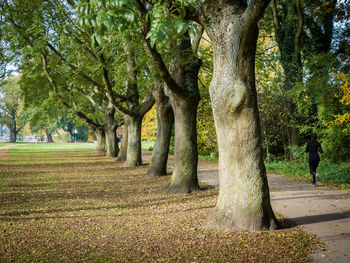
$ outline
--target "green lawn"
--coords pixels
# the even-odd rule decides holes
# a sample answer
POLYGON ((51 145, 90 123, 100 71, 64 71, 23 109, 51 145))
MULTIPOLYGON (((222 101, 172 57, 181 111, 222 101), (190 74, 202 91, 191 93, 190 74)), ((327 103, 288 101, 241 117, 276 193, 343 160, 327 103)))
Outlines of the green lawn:
POLYGON ((217 189, 209 189, 187 195, 168 195, 162 191, 170 180, 169 176, 158 178, 150 178, 146 176, 147 166, 127 168, 113 158, 108 158, 94 151, 94 145, 78 144, 25 144, 11 148, 9 153, 0 150, 0 262, 308 262, 307 255, 318 246, 317 239, 288 224, 285 220, 280 219, 282 224, 289 227, 278 231, 263 231, 258 233, 209 231, 201 228, 202 223, 207 219, 215 205, 218 193, 217 189))

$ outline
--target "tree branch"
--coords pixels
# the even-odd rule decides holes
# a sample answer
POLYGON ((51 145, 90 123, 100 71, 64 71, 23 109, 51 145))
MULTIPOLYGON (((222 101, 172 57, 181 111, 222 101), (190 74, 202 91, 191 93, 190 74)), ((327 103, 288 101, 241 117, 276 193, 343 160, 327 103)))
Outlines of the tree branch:
POLYGON ((155 100, 152 94, 152 92, 142 101, 139 113, 140 116, 144 116, 144 114, 146 114, 153 106, 155 102, 155 100))
MULTIPOLYGON (((56 96, 63 105, 68 109, 72 109, 73 107, 67 103, 59 93, 58 90, 57 86, 54 80, 51 76, 48 70, 47 65, 47 58, 45 53, 43 52, 41 53, 43 69, 47 79, 49 79, 48 80, 56 95, 56 96)), ((88 124, 93 125, 96 127, 101 126, 93 121, 85 115, 85 114, 81 112, 77 112, 77 115, 81 118, 88 124)), ((65 89, 68 90, 68 88, 65 89)))
POLYGON ((298 61, 300 59, 301 45, 301 37, 303 29, 304 22, 304 18, 303 11, 302 9, 300 0, 295 0, 296 8, 297 6, 298 22, 298 27, 295 36, 295 53, 297 57, 298 61))
POLYGON ((138 10, 141 21, 140 21, 143 26, 143 30, 142 34, 146 43, 148 50, 149 50, 154 62, 158 69, 160 75, 166 84, 169 89, 176 94, 179 95, 183 94, 186 91, 181 87, 180 87, 172 77, 169 72, 160 54, 157 50, 156 48, 151 45, 150 39, 147 38, 147 35, 150 30, 150 26, 149 22, 146 21, 147 10, 141 0, 136 0, 139 5, 139 9, 138 10))
POLYGON ((248 6, 244 12, 242 16, 245 26, 249 28, 255 27, 257 23, 262 17, 264 13, 264 12, 271 0, 250 0, 248 6))
POLYGON ((74 71, 76 72, 82 77, 88 81, 95 86, 100 87, 98 88, 103 88, 103 85, 95 81, 84 73, 79 70, 78 69, 77 67, 69 63, 66 59, 53 45, 48 42, 47 41, 47 45, 49 48, 51 50, 64 62, 74 71))
POLYGON ((201 33, 200 34, 196 34, 192 42, 192 50, 194 54, 198 54, 197 53, 199 46, 200 42, 202 38, 204 28, 201 24, 197 24, 199 25, 199 29, 201 33))
POLYGON ((272 5, 273 17, 275 30, 279 28, 280 24, 278 16, 277 7, 276 0, 272 0, 271 7, 272 5))

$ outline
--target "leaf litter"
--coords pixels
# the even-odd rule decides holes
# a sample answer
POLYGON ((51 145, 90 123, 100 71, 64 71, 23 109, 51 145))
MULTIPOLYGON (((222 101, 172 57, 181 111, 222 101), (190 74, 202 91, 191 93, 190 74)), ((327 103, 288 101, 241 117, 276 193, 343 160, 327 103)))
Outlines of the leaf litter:
POLYGON ((321 246, 319 241, 315 236, 309 235, 278 215, 285 229, 274 231, 264 231, 256 233, 238 232, 225 232, 201 229, 202 225, 215 206, 218 189, 209 189, 186 195, 169 195, 162 191, 170 180, 169 176, 158 178, 150 178, 146 176, 147 166, 126 168, 120 163, 93 152, 69 152, 59 151, 35 152, 23 152, 9 153, 10 157, 0 154, 1 167, 0 174, 0 262, 309 262, 308 255, 321 246))

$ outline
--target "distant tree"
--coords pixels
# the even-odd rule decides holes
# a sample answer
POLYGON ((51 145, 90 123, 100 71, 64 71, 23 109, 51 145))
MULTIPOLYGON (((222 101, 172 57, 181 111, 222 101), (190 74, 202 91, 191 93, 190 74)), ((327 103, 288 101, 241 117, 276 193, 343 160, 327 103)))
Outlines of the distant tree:
POLYGON ((6 125, 10 132, 10 142, 16 142, 18 133, 24 126, 27 120, 28 115, 23 109, 23 102, 21 96, 21 91, 19 83, 20 76, 11 76, 5 80, 0 83, 0 122, 6 125))
POLYGON ((88 126, 84 125, 80 125, 76 128, 77 132, 75 135, 75 136, 77 140, 77 141, 82 142, 87 142, 88 140, 88 133, 89 129, 88 126))
POLYGON ((343 127, 343 132, 349 134, 350 132, 350 77, 345 74, 336 74, 336 81, 337 79, 340 86, 339 91, 340 92, 335 93, 334 96, 339 99, 339 103, 343 104, 345 106, 343 110, 343 113, 341 114, 334 115, 335 119, 329 123, 338 126, 343 127))

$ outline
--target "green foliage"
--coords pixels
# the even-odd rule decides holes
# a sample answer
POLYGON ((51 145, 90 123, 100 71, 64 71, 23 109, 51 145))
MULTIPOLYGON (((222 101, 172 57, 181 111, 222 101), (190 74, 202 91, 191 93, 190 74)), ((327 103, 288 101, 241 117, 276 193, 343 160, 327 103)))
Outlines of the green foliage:
POLYGON ((0 123, 5 125, 9 128, 11 137, 11 141, 16 142, 16 134, 23 128, 27 121, 29 116, 28 112, 24 108, 22 94, 19 83, 21 76, 11 76, 5 80, 0 82, 0 123))
POLYGON ((75 135, 76 138, 78 142, 87 142, 88 140, 88 134, 89 128, 85 125, 81 125, 76 128, 77 132, 75 135))
MULTIPOLYGON (((320 183, 341 185, 348 188, 350 187, 350 163, 334 164, 322 159, 317 170, 320 175, 320 183)), ((311 182, 312 176, 309 172, 309 168, 307 159, 305 159, 304 162, 296 161, 286 161, 288 160, 279 161, 265 162, 265 165, 269 173, 276 173, 285 175, 295 177, 299 179, 311 182)))
POLYGON ((324 152, 324 156, 332 162, 337 163, 343 162, 345 161, 349 161, 350 137, 343 133, 341 128, 337 127, 328 127, 324 129, 323 128, 321 135, 322 141, 322 145, 324 152))
POLYGON ((293 160, 297 162, 301 162, 304 161, 307 155, 307 153, 305 153, 305 146, 301 146, 293 145, 291 146, 289 146, 290 151, 292 155, 293 160))
POLYGON ((154 145, 155 141, 144 140, 141 142, 141 146, 143 150, 147 150, 149 151, 153 150, 154 145))

